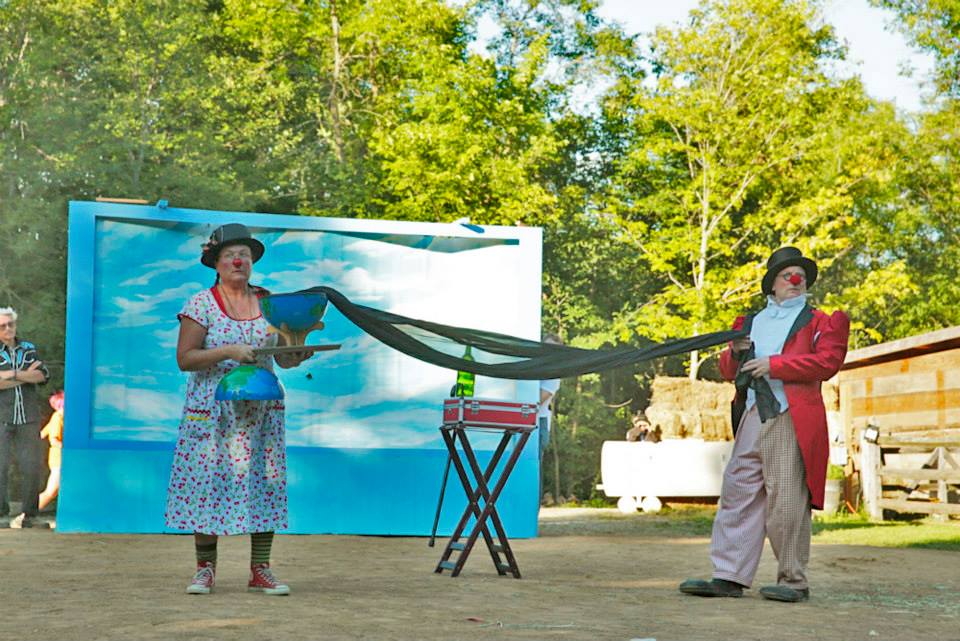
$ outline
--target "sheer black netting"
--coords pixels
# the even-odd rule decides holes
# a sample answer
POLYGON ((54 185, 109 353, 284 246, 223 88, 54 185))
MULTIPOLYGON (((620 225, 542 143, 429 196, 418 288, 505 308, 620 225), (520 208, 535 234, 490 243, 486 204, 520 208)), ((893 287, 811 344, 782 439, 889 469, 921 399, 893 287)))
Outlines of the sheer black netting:
POLYGON ((332 287, 320 286, 302 291, 325 294, 330 302, 347 318, 368 334, 394 349, 420 360, 443 367, 495 378, 536 380, 562 378, 600 371, 710 347, 747 335, 745 331, 721 331, 688 338, 676 339, 641 347, 624 346, 610 349, 590 350, 539 342, 481 330, 449 326, 410 318, 354 303, 332 287), (471 349, 472 360, 462 358, 462 353, 468 345, 471 349))

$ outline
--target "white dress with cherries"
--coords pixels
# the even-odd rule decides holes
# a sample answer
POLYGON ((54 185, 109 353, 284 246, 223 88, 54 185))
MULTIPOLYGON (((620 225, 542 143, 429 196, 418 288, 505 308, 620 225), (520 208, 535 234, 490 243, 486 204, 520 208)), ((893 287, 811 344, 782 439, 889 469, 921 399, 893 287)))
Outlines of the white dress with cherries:
MULTIPOLYGON (((165 520, 169 528, 207 534, 224 535, 273 531, 287 528, 287 506, 284 408, 283 401, 215 401, 214 394, 220 379, 240 363, 227 359, 205 370, 191 372, 170 475, 165 520)), ((207 328, 204 349, 239 343, 262 347, 275 345, 278 337, 267 332, 268 324, 261 316, 250 320, 237 320, 228 316, 211 289, 198 293, 189 300, 177 318, 188 317, 207 328)), ((273 359, 269 356, 259 356, 255 365, 272 371, 273 359)))

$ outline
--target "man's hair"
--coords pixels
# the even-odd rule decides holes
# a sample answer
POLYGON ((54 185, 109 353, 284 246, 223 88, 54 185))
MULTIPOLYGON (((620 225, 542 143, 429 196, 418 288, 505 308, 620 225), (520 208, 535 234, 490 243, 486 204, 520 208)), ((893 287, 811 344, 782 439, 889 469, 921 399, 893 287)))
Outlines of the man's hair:
POLYGON ((18 317, 17 312, 13 308, 9 307, 0 307, 0 316, 7 315, 11 317, 13 321, 17 321, 18 317))

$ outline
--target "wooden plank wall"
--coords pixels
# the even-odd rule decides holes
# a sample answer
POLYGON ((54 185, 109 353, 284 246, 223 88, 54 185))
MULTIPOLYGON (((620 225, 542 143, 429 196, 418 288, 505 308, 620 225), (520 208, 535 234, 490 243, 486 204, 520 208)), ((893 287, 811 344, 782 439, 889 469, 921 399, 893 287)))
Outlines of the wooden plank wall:
POLYGON ((928 436, 951 433, 960 428, 960 347, 928 354, 924 354, 842 370, 838 375, 841 419, 851 456, 856 460, 862 429, 870 423, 879 427, 882 435, 888 435, 923 432, 928 436))

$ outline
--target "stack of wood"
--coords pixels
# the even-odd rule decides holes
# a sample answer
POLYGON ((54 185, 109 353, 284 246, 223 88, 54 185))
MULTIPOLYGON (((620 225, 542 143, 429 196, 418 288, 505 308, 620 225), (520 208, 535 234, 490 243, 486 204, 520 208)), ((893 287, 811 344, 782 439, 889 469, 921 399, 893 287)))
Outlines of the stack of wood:
POLYGON ((657 376, 652 383, 651 405, 643 412, 653 431, 658 430, 662 438, 695 438, 711 441, 733 440, 730 405, 735 393, 733 384, 690 379, 686 377, 669 377, 657 376))

